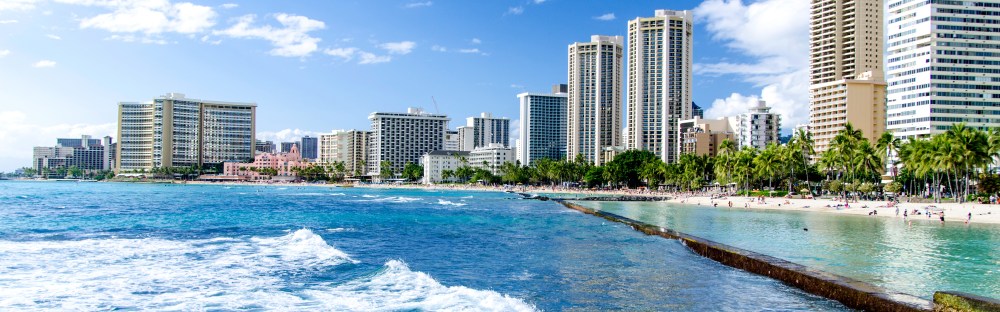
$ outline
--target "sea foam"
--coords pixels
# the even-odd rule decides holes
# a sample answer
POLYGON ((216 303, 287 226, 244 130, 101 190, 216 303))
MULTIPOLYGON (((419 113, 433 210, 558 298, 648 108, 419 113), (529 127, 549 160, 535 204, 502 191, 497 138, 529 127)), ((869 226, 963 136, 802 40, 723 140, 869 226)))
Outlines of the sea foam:
POLYGON ((162 310, 232 310, 236 309, 271 310, 401 310, 414 309, 439 310, 533 310, 526 302, 491 291, 475 290, 460 286, 443 286, 425 273, 412 271, 401 261, 391 260, 375 275, 338 284, 327 282, 309 282, 310 276, 327 274, 338 266, 359 263, 346 253, 330 245, 321 237, 308 229, 302 229, 277 237, 227 238, 188 240, 106 238, 71 241, 0 241, 0 310, 111 310, 115 309, 162 310))

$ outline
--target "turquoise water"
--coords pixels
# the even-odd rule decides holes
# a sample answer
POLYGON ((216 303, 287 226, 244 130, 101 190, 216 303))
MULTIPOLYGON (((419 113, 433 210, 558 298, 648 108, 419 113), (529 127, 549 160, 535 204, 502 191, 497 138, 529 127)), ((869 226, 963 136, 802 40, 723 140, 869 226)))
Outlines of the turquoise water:
POLYGON ((780 258, 833 273, 859 279, 888 289, 930 299, 934 291, 944 290, 961 291, 1000 299, 1000 225, 951 222, 941 225, 939 221, 916 216, 910 226, 900 218, 886 218, 813 212, 767 211, 643 202, 581 202, 582 205, 730 245, 780 258))
POLYGON ((643 235, 623 225, 569 210, 556 203, 524 200, 503 193, 310 187, 159 185, 144 184, 0 181, 0 310, 270 310, 403 311, 440 310, 496 311, 627 310, 729 311, 763 310, 840 311, 845 307, 835 302, 807 294, 767 278, 733 269, 693 254, 677 241, 643 235))

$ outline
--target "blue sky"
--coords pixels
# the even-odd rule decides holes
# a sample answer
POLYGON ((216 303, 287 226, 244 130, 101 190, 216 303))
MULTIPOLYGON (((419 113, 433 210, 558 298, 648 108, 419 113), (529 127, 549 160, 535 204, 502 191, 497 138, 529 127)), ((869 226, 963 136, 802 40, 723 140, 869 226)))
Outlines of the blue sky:
POLYGON ((54 144, 54 138, 90 134, 101 136, 114 133, 118 101, 146 101, 171 91, 199 99, 254 102, 258 103, 258 138, 288 141, 302 135, 328 132, 334 129, 368 128, 367 115, 374 111, 404 111, 410 105, 450 115, 453 128, 464 123, 464 118, 484 111, 517 120, 517 93, 526 91, 547 92, 552 84, 566 82, 566 46, 576 41, 587 41, 594 34, 626 36, 627 19, 652 15, 655 9, 692 10, 696 12, 694 98, 713 117, 739 113, 758 98, 764 98, 785 116, 784 129, 807 120, 806 50, 808 0, 612 1, 526 0, 514 1, 282 1, 56 0, 0 0, 0 172, 30 165, 31 146, 54 144))

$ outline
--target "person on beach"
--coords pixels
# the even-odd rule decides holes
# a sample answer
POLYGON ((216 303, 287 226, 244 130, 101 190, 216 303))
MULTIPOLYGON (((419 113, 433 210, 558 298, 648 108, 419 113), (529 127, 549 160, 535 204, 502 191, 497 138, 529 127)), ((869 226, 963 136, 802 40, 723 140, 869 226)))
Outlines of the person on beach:
POLYGON ((896 216, 899 216, 899 208, 900 207, 896 206, 896 211, 895 209, 896 216))
POLYGON ((944 211, 942 211, 938 214, 940 214, 940 220, 943 225, 945 220, 944 214, 944 211))
POLYGON ((969 212, 967 218, 966 222, 964 223, 969 224, 971 221, 971 216, 972 216, 971 212, 969 212))

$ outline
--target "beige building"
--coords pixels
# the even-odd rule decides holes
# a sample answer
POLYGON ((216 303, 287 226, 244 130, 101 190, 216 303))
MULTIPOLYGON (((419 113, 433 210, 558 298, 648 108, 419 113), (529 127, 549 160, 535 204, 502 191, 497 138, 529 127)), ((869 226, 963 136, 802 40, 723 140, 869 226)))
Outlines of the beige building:
POLYGON ((115 168, 119 171, 138 171, 169 167, 205 167, 209 165, 219 165, 228 161, 251 161, 255 156, 255 114, 256 104, 200 100, 187 98, 181 93, 169 93, 145 103, 125 102, 119 103, 118 130, 119 141, 115 168))
POLYGON ((345 166, 348 176, 355 176, 364 175, 366 171, 366 160, 368 155, 367 144, 368 138, 371 133, 370 131, 356 130, 338 130, 330 134, 323 134, 319 136, 318 157, 318 162, 326 164, 332 164, 336 162, 343 162, 345 166))
POLYGON ((677 162, 679 149, 678 121, 692 118, 692 83, 693 19, 691 11, 656 10, 654 17, 641 17, 628 21, 628 66, 627 70, 628 88, 627 95, 628 111, 627 115, 628 125, 626 148, 638 149, 651 151, 667 163, 677 162))
POLYGON ((568 46, 567 135, 567 157, 573 159, 580 153, 589 161, 597 165, 604 164, 603 150, 608 147, 621 145, 622 108, 623 37, 619 36, 600 36, 596 35, 591 37, 591 42, 578 42, 568 46))
POLYGON ((679 121, 678 132, 681 138, 680 145, 680 150, 681 154, 690 154, 716 156, 719 148, 723 141, 728 140, 733 141, 735 148, 738 148, 735 129, 738 125, 738 118, 725 117, 720 119, 708 120, 696 117, 692 119, 679 121))
POLYGON ((825 151, 833 137, 849 122, 867 138, 874 141, 886 128, 886 87, 883 64, 883 2, 879 0, 811 0, 810 39, 810 128, 817 153, 825 151))

